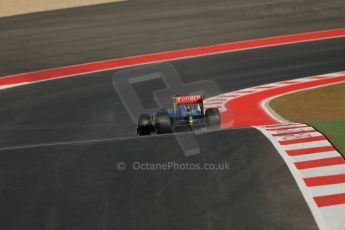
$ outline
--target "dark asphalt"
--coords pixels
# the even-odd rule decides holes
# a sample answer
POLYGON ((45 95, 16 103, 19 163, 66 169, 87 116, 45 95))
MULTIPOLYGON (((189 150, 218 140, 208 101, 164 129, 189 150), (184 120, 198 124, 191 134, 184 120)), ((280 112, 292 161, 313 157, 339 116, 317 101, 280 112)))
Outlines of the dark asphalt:
MULTIPOLYGON (((201 149, 201 154, 186 158, 180 150, 174 137, 169 135, 140 138, 134 137, 135 129, 111 83, 112 70, 73 78, 56 80, 0 91, 0 225, 0 229, 202 229, 315 229, 316 225, 304 200, 285 164, 271 144, 255 129, 224 130, 202 134, 196 137, 201 149), (204 163, 231 162, 231 171, 185 172, 139 172, 128 169, 123 172, 116 172, 115 167, 118 161, 127 162, 127 168, 132 161, 153 162, 166 162, 170 161, 204 163), (77 141, 121 137, 132 137, 102 142, 70 144, 1 150, 3 147, 67 141, 77 141)), ((296 0, 288 1, 223 1, 176 1, 172 2, 150 1, 134 1, 4 18, 0 19, 0 75, 4 75, 47 68, 145 53, 275 35, 345 27, 344 1, 334 1, 330 4, 319 1, 296 0)), ((343 70, 345 65, 345 39, 331 40, 253 50, 171 62, 177 70, 185 83, 203 80, 214 80, 224 92, 277 81, 343 70)), ((151 90, 162 87, 162 82, 155 81, 138 87, 144 104, 152 105, 151 90)))
POLYGON ((186 158, 179 148, 174 137, 170 135, 131 139, 88 144, 79 144, 0 151, 1 185, 0 208, 0 229, 84 229, 215 229, 316 229, 314 220, 286 165, 266 138, 254 129, 241 129, 211 132, 196 136, 202 153, 186 158), (230 170, 224 171, 136 171, 131 168, 132 162, 166 163, 170 162, 196 164, 211 163, 215 164, 230 163, 230 170), (116 162, 125 162, 127 167, 125 171, 116 171, 116 162))
MULTIPOLYGON (((201 148, 201 154, 187 158, 181 152, 173 136, 121 139, 90 144, 83 143, 71 145, 45 146, 0 151, 1 184, 0 207, 0 229, 61 229, 192 229, 315 229, 316 225, 307 206, 288 169, 272 145, 257 131, 253 129, 219 131, 198 136, 197 141, 201 148), (228 172, 140 172, 134 171, 116 172, 115 168, 117 161, 131 162, 135 161, 152 162, 182 161, 201 163, 229 161, 233 167, 228 172)), ((0 138, 2 147, 20 145, 134 136, 136 124, 132 124, 111 83, 112 70, 78 77, 51 81, 0 91, 0 115, 0 138)), ((176 68, 184 82, 188 83, 203 80, 215 80, 224 92, 266 83, 341 70, 344 65, 344 38, 332 40, 267 48, 171 62, 176 68)), ((161 88, 162 82, 152 82, 148 84, 142 84, 139 91, 144 102, 152 101, 150 89, 161 88)))
POLYGON ((216 1, 184 0, 165 1, 155 0, 129 0, 131 1, 65 10, 55 11, 4 18, 0 18, 0 76, 16 73, 24 72, 112 58, 189 47, 270 36, 345 27, 345 2, 341 0, 324 1, 320 0, 245 0, 220 0, 216 1))
MULTIPOLYGON (((0 146, 10 146, 91 139, 112 138, 135 136, 136 124, 131 122, 128 115, 113 86, 111 80, 113 74, 122 70, 116 70, 97 73, 84 76, 51 81, 0 91, 0 122, 0 146)), ((213 80, 218 84, 223 92, 235 90, 257 85, 290 79, 343 70, 345 65, 345 38, 259 49, 170 62, 176 69, 185 83, 195 82, 202 80, 213 80)), ((149 84, 139 86, 138 93, 143 103, 149 106, 154 106, 152 92, 165 86, 161 81, 149 81, 149 84)))

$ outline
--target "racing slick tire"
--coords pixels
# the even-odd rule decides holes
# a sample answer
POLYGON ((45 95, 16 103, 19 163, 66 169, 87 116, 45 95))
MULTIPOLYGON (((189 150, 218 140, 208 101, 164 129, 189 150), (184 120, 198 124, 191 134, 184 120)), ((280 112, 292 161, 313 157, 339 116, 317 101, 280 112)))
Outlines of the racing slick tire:
POLYGON ((205 117, 206 121, 207 129, 219 129, 220 127, 220 114, 218 109, 216 108, 207 108, 205 112, 205 117))
POLYGON ((156 113, 156 118, 155 122, 157 134, 162 134, 171 133, 171 129, 172 130, 170 118, 168 112, 164 111, 160 111, 156 113))
POLYGON ((152 130, 152 120, 150 115, 148 114, 141 114, 139 117, 138 122, 137 133, 139 136, 146 135, 150 135, 152 130))

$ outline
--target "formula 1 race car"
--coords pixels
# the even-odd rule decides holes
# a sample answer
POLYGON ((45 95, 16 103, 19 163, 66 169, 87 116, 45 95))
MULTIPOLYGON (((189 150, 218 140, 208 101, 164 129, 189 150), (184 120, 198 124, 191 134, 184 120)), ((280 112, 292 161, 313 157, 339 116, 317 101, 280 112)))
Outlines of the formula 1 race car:
POLYGON ((141 114, 138 121, 137 134, 140 135, 149 135, 152 133, 163 134, 167 133, 194 130, 203 128, 212 129, 216 129, 220 127, 220 114, 218 108, 207 108, 204 112, 203 97, 199 95, 194 96, 173 96, 173 107, 166 110, 162 110, 157 112, 152 115, 146 114, 141 114))

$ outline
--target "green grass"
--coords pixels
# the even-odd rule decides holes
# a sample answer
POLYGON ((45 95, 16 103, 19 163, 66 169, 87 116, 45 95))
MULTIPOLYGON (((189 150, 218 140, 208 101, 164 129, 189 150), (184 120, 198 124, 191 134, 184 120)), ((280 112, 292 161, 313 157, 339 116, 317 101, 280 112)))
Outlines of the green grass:
POLYGON ((336 120, 330 120, 314 121, 306 122, 325 135, 337 149, 345 158, 345 119, 334 119, 336 120))
POLYGON ((284 118, 290 121, 298 122, 303 123, 308 121, 312 121, 340 119, 345 119, 345 83, 341 83, 343 84, 338 84, 314 89, 303 91, 297 92, 279 97, 274 99, 270 103, 270 107, 277 113, 284 118))

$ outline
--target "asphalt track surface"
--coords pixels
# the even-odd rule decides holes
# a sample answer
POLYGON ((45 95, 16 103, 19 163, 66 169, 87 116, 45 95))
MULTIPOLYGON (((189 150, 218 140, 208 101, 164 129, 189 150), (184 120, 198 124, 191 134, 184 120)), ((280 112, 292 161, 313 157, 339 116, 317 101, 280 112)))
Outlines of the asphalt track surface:
MULTIPOLYGON (((1 117, 0 122, 0 146, 13 146, 68 141, 78 141, 94 139, 128 137, 135 136, 136 124, 131 121, 126 110, 112 84, 113 75, 124 70, 115 70, 90 74, 83 76, 44 82, 37 84, 0 91, 0 104, 7 105, 0 108, 1 117)), ((257 85, 343 70, 345 57, 345 38, 273 47, 176 61, 169 62, 175 67, 181 78, 185 83, 196 82, 202 80, 212 80, 217 83, 223 92, 227 92, 257 85)), ((137 92, 145 106, 149 108, 156 106, 153 99, 153 91, 166 87, 161 80, 155 80, 136 86, 137 92)))
POLYGON ((207 1, 191 0, 187 1, 181 0, 170 1, 150 0, 131 0, 131 1, 72 9, 25 15, 0 19, 0 76, 43 69, 87 62, 141 54, 235 41, 273 36, 345 27, 345 2, 341 0, 324 1, 320 0, 231 0, 207 1))
MULTIPOLYGON (((134 137, 135 127, 131 122, 111 83, 112 70, 73 78, 56 80, 0 91, 0 147, 57 142, 115 138, 107 141, 0 150, 0 229, 192 229, 317 229, 314 220, 288 169, 271 144, 257 131, 251 128, 210 132, 196 136, 202 154, 186 158, 179 148, 174 137, 170 135, 140 138, 134 137), (202 163, 231 162, 231 171, 143 172, 131 170, 130 165, 132 161, 151 162, 166 162, 170 161, 202 163), (114 168, 119 161, 127 162, 127 170, 119 172, 114 168)), ((178 48, 285 33, 294 33, 338 27, 344 23, 343 15, 333 16, 321 14, 303 15, 305 11, 262 15, 252 4, 244 7, 252 13, 235 17, 237 10, 229 11, 228 4, 217 7, 215 21, 204 19, 211 2, 194 10, 193 18, 176 17, 163 10, 170 7, 175 14, 191 15, 190 6, 166 5, 161 10, 155 2, 145 5, 141 2, 132 1, 124 3, 0 19, 0 24, 8 33, 1 37, 1 74, 6 74, 129 55, 174 48, 178 48), (123 25, 113 30, 112 17, 121 17, 122 12, 123 25), (138 30, 138 36, 131 36, 128 25, 138 30), (151 30, 158 31, 159 36, 146 28, 137 29, 144 24, 152 26, 151 30), (156 10, 153 16, 139 6, 156 10), (170 31, 162 32, 159 21, 170 31), (230 33, 219 32, 230 29, 238 32, 230 33)), ((207 79, 216 81, 224 92, 282 80, 343 70, 345 57, 345 39, 330 40, 267 48, 177 61, 172 62, 185 83, 207 79)), ((151 82, 147 85, 141 85, 142 99, 148 106, 152 105, 152 99, 149 92, 162 86, 162 82, 151 82)), ((297 1, 276 3, 287 9, 297 1)), ((322 4, 314 1, 302 1, 298 4, 314 4, 322 8, 322 4)), ((326 9, 342 9, 340 1, 326 9)))
POLYGON ((1 173, 2 189, 0 199, 1 229, 191 229, 315 229, 315 223, 288 170, 267 139, 253 129, 222 131, 202 134, 196 137, 201 149, 201 154, 186 158, 170 135, 85 144, 66 145, 5 151, 1 151, 1 173), (130 169, 132 162, 165 163, 169 162, 186 163, 222 163, 227 162, 231 164, 229 171, 136 171, 130 169), (114 165, 119 161, 127 163, 127 171, 117 172, 114 165))

